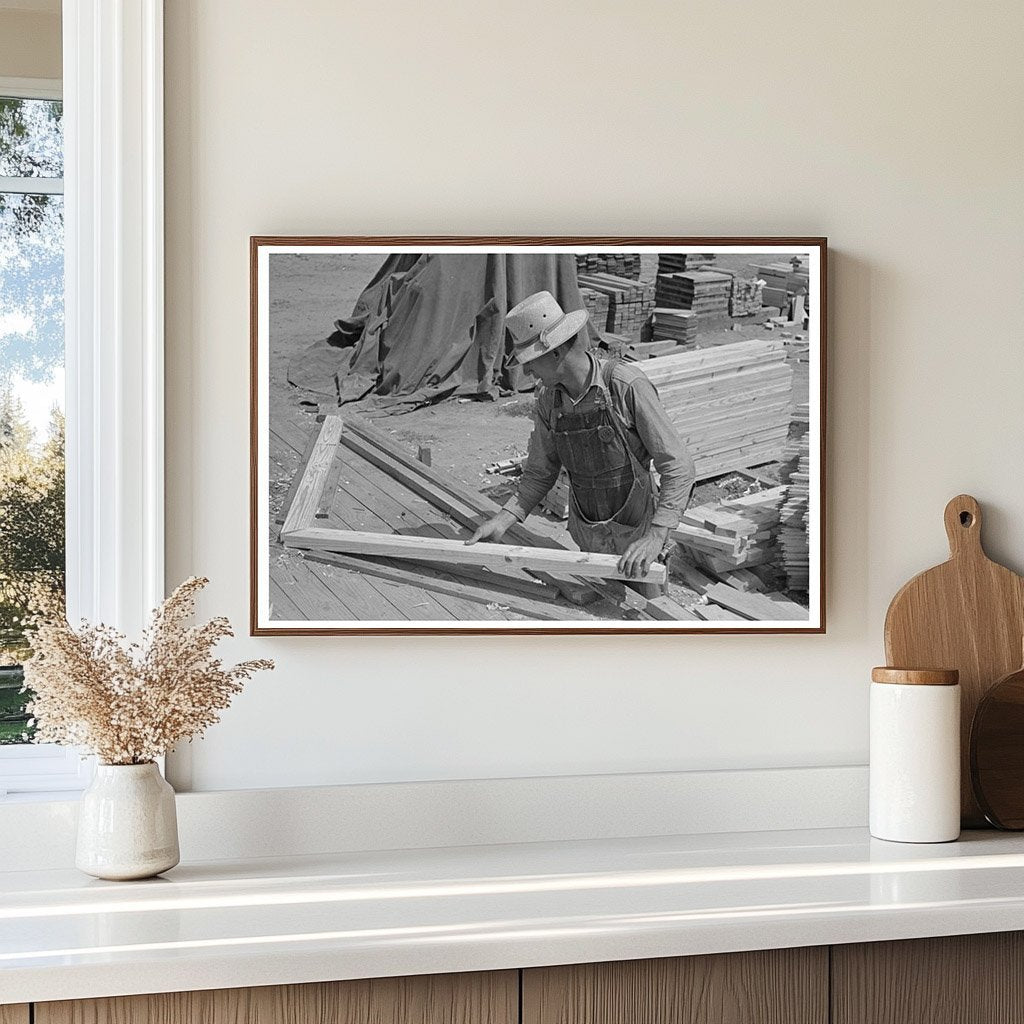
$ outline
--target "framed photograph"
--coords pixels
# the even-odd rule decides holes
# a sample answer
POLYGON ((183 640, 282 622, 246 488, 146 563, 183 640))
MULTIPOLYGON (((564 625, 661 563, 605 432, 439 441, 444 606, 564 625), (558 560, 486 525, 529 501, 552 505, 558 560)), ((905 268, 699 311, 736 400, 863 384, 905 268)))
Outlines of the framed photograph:
POLYGON ((824 509, 826 239, 822 238, 252 237, 251 242, 251 630, 254 635, 468 633, 821 633, 825 631, 824 509))

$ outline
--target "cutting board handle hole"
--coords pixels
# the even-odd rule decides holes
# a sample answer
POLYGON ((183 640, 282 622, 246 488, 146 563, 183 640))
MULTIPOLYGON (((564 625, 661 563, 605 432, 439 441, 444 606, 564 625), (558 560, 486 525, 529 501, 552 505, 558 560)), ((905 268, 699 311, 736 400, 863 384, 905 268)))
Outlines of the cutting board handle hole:
POLYGON ((974 518, 972 514, 968 511, 961 511, 959 515, 959 521, 963 527, 968 528, 972 525, 974 518))

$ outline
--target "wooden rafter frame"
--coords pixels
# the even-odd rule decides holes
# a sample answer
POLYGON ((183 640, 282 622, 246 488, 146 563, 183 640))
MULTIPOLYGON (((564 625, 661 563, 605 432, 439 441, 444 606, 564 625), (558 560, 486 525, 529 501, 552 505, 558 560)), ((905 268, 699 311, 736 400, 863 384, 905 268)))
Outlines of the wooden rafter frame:
MULTIPOLYGON (((251 368, 250 395, 251 428, 250 621, 252 635, 465 634, 665 633, 724 634, 820 634, 826 631, 826 531, 827 271, 827 238, 819 237, 752 236, 748 237, 682 236, 617 237, 611 236, 571 237, 443 236, 256 236, 250 239, 251 368), (782 246, 815 251, 817 278, 813 301, 816 317, 817 384, 811 388, 812 418, 811 456, 817 479, 809 490, 817 527, 812 536, 812 616, 808 623, 715 621, 717 616, 678 615, 683 610, 668 599, 635 602, 630 590, 619 603, 623 608, 643 606, 644 620, 561 622, 554 624, 511 623, 496 625, 445 623, 384 625, 342 621, 328 629, 323 624, 307 627, 288 622, 278 626, 260 621, 259 546, 267 537, 259 532, 259 503, 267 498, 260 490, 259 456, 260 392, 260 251, 309 247, 377 247, 421 251, 430 246, 489 247, 498 251, 515 251, 516 247, 586 247, 598 253, 612 248, 629 251, 637 247, 693 247, 705 252, 740 246, 761 250, 782 246)), ((444 506, 450 501, 464 514, 474 503, 460 504, 461 495, 448 494, 437 507, 459 521, 464 519, 444 506)), ((361 564, 358 556, 309 551, 308 558, 349 559, 361 564)), ((345 432, 342 443, 358 452, 362 432, 345 432)), ((579 579, 580 586, 624 587, 614 580, 579 579)), ((331 484, 324 473, 317 505, 322 516, 327 511, 319 504, 331 484)), ((375 451, 369 460, 395 458, 399 453, 375 451)), ((297 533, 298 518, 281 530, 282 535, 297 533)), ((317 532, 323 528, 311 521, 303 527, 317 532)), ((293 481, 292 504, 301 483, 293 481)), ((429 488, 429 478, 411 487, 429 488)), ((478 508, 471 513, 479 523, 482 516, 478 508)))

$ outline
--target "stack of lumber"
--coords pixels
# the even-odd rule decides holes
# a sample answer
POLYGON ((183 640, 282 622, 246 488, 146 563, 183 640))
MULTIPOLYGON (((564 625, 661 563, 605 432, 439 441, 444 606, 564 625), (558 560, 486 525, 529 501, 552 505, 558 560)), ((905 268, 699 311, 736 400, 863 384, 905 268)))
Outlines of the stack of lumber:
POLYGON ((634 334, 639 332, 654 306, 654 289, 652 284, 604 273, 579 275, 580 286, 600 293, 608 297, 609 303, 607 320, 604 329, 615 334, 634 334))
POLYGON ((714 264, 716 257, 714 253, 660 253, 658 259, 658 272, 668 274, 698 269, 714 264))
POLYGON ((650 317, 649 337, 651 341, 673 340, 680 345, 695 345, 697 334, 697 316, 692 310, 655 307, 650 317))
POLYGON ((799 262, 795 264, 789 261, 750 265, 757 277, 763 280, 768 288, 780 290, 784 292, 795 292, 802 287, 805 291, 809 291, 809 270, 799 262))
POLYGON ((690 562, 721 574, 727 574, 741 568, 765 564, 776 559, 778 555, 776 540, 786 488, 776 487, 736 499, 727 499, 686 509, 672 536, 690 562))
POLYGON ((763 296, 764 282, 758 279, 734 278, 732 291, 729 301, 728 311, 731 317, 741 317, 751 315, 760 312, 763 302, 763 296))
POLYGON ((809 584, 809 535, 808 528, 809 506, 809 407, 805 404, 798 407, 790 428, 790 436, 783 455, 780 478, 786 485, 786 496, 781 511, 781 527, 779 535, 783 564, 787 576, 789 589, 796 592, 807 592, 809 584))
POLYGON ((682 308, 701 314, 727 314, 732 286, 732 275, 714 271, 703 270, 668 274, 658 273, 655 299, 657 307, 682 308))
POLYGON ((606 273, 621 277, 635 280, 639 279, 641 271, 641 258, 639 253, 618 253, 604 254, 589 253, 576 255, 576 261, 578 274, 606 273))
POLYGON ((603 332, 607 330, 608 316, 610 301, 608 294, 584 287, 580 287, 580 293, 584 307, 589 313, 590 322, 596 330, 603 332))
POLYGON ((696 465, 698 479, 707 479, 735 469, 744 469, 781 458, 789 430, 793 371, 786 361, 785 346, 782 339, 744 341, 651 359, 637 365, 657 388, 663 405, 686 443, 696 465))

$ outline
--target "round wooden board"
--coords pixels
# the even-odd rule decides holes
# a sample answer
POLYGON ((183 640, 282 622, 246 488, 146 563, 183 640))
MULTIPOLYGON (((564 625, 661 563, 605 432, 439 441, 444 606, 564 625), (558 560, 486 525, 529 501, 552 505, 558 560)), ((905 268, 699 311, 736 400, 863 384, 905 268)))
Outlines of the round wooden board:
POLYGON ((1024 829, 1024 667, 1004 678, 991 687, 979 703, 972 725, 970 743, 970 775, 975 797, 988 822, 1000 828, 1018 830, 1024 829))

